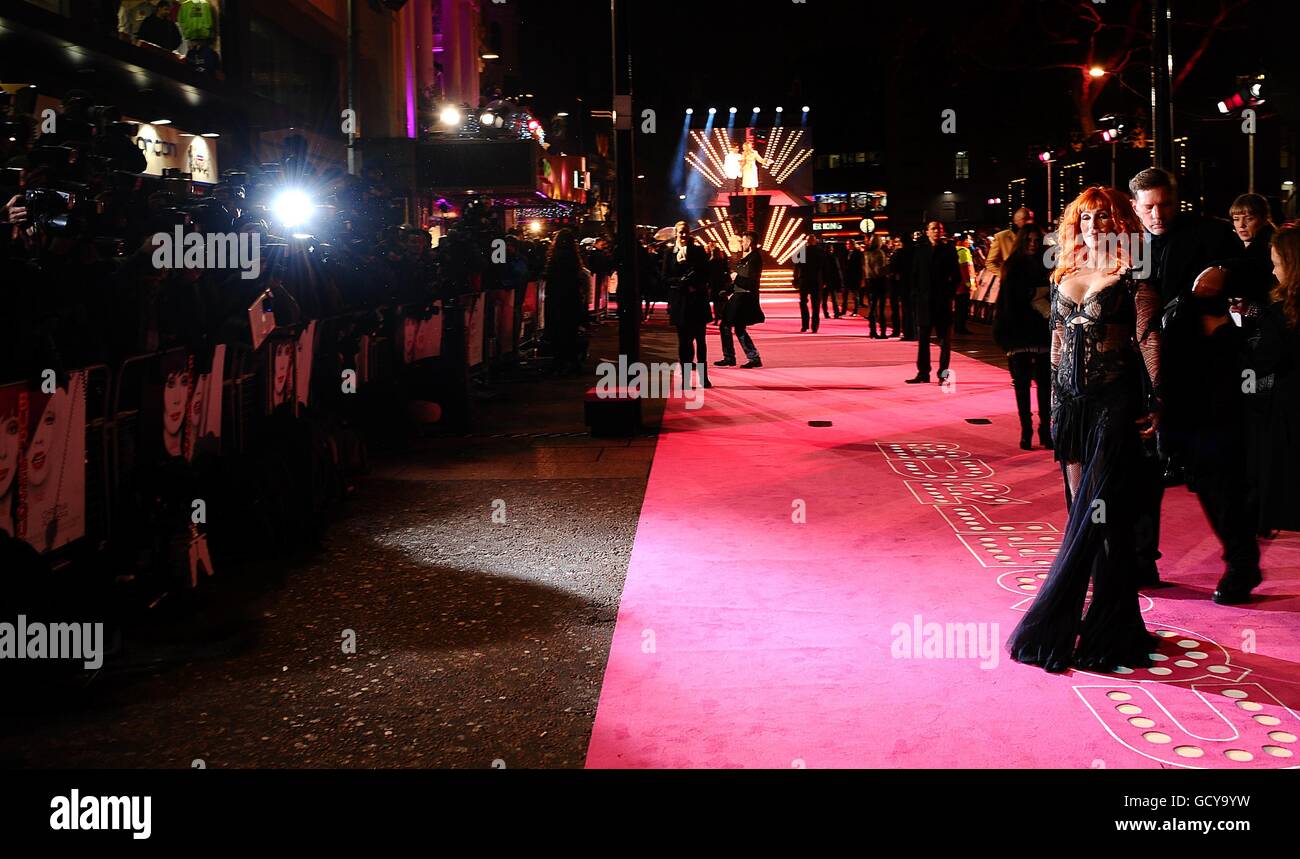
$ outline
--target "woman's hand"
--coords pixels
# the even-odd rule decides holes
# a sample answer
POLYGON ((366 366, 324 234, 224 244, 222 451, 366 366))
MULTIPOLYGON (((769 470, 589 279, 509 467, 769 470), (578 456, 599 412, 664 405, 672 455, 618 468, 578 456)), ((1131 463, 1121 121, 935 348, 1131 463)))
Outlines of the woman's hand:
POLYGON ((1158 411, 1152 411, 1145 416, 1137 420, 1136 422, 1140 428, 1140 435, 1143 440, 1150 440, 1156 437, 1159 429, 1160 421, 1160 415, 1158 411))

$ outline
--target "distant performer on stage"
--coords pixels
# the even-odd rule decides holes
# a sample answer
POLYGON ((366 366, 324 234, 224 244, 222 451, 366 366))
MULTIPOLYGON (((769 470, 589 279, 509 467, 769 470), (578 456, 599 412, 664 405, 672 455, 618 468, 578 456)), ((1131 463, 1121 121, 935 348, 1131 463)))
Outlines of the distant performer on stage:
POLYGON ((733 193, 740 194, 742 190, 741 182, 742 172, 742 155, 739 145, 733 143, 725 157, 724 166, 724 175, 726 179, 732 182, 733 193))
POLYGON ((737 365, 732 331, 740 342, 748 360, 741 368, 750 369, 762 367, 760 355, 747 331, 748 327, 766 321, 759 302, 759 289, 763 262, 756 231, 744 232, 741 240, 742 256, 734 272, 731 293, 726 303, 720 325, 720 332, 724 358, 714 366, 732 367, 737 365))
POLYGON ((746 140, 741 153, 742 167, 742 180, 743 194, 755 194, 759 186, 758 165, 769 166, 770 162, 758 154, 751 141, 746 140))

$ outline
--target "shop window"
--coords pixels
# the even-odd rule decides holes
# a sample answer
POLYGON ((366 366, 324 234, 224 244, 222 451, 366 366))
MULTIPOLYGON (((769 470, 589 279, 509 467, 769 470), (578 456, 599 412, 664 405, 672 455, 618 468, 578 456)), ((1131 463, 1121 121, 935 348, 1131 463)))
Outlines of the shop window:
POLYGON ((220 52, 221 0, 122 0, 118 9, 117 29, 119 37, 143 44, 156 46, 185 59, 188 64, 200 71, 216 74, 221 70, 220 52))

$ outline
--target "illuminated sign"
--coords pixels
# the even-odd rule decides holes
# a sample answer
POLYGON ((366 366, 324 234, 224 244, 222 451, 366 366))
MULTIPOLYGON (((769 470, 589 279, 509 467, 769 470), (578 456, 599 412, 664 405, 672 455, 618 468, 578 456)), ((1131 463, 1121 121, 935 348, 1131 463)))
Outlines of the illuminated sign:
POLYGON ((146 123, 140 123, 134 142, 147 159, 144 173, 161 176, 166 169, 177 169, 184 173, 190 173, 194 181, 215 183, 219 175, 216 154, 216 141, 194 135, 184 137, 182 132, 170 126, 156 126, 146 123))

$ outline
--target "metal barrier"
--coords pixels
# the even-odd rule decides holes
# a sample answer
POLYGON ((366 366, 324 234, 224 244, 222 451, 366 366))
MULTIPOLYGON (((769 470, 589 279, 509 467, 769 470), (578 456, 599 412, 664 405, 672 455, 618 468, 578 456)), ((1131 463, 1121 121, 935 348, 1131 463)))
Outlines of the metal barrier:
MULTIPOLYGON (((544 285, 534 282, 519 296, 507 289, 464 293, 452 301, 360 311, 278 328, 255 350, 247 343, 220 343, 201 356, 192 347, 178 347, 132 356, 113 367, 100 364, 74 371, 78 394, 84 392, 85 470, 79 509, 84 530, 75 542, 96 552, 113 551, 141 536, 133 518, 142 515, 141 477, 173 460, 212 456, 220 461, 253 453, 263 423, 277 406, 291 400, 344 416, 362 409, 361 400, 348 398, 348 380, 388 398, 437 398, 452 412, 467 405, 470 367, 487 373, 494 363, 531 348, 535 354, 544 326, 544 285)), ((37 398, 29 381, 0 386, 0 528, 16 533, 20 461, 38 434, 33 421, 54 421, 29 412, 37 398), (12 450, 4 447, 7 428, 15 430, 12 450)), ((73 553, 68 542, 60 542, 45 553, 54 561, 73 553)), ((43 509, 46 520, 63 515, 43 509)), ((51 544, 33 536, 29 542, 51 544)))

